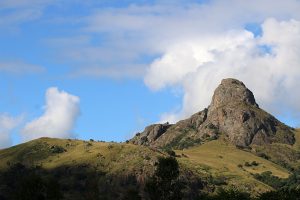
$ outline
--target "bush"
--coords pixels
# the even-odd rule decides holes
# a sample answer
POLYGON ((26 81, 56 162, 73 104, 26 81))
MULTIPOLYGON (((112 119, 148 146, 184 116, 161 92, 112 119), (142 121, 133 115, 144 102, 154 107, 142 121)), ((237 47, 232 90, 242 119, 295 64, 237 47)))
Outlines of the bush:
POLYGON ((257 166, 260 164, 255 161, 250 162, 252 163, 247 162, 246 161, 244 165, 247 167, 256 166, 257 166))
POLYGON ((176 155, 175 151, 174 151, 170 149, 166 149, 165 151, 169 156, 176 157, 176 155))
POLYGON ((51 146, 51 152, 54 153, 61 153, 66 152, 66 148, 65 150, 64 148, 60 146, 54 145, 55 146, 51 146))
POLYGON ((284 183, 284 180, 272 175, 272 172, 268 171, 267 171, 265 172, 264 172, 260 174, 255 174, 254 177, 255 178, 260 181, 263 182, 276 189, 278 189, 282 187, 283 187, 284 183))
POLYGON ((251 164, 253 166, 258 166, 260 164, 255 161, 252 161, 251 164))
POLYGON ((214 177, 212 180, 212 184, 219 186, 223 185, 227 185, 226 181, 226 177, 222 176, 218 176, 220 177, 214 177))
POLYGON ((256 156, 258 156, 267 160, 271 159, 270 158, 269 156, 264 153, 260 152, 256 154, 258 155, 256 156))

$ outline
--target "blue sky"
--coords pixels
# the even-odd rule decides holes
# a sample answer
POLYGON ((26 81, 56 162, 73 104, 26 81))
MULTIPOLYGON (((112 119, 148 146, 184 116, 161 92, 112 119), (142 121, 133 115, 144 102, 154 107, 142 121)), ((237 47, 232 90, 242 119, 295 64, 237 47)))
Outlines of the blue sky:
POLYGON ((261 106, 291 126, 299 126, 300 116, 299 94, 296 90, 299 86, 300 71, 299 56, 300 42, 299 35, 300 25, 298 12, 300 5, 298 0, 279 1, 275 3, 269 0, 245 2, 236 0, 188 1, 148 0, 134 1, 130 0, 122 1, 105 0, 101 1, 75 1, 57 0, 53 1, 23 0, 2 0, 0 4, 0 148, 43 136, 58 137, 71 137, 111 141, 124 141, 151 123, 180 120, 202 109, 208 105, 214 89, 222 78, 233 77, 240 79, 254 92, 261 106))

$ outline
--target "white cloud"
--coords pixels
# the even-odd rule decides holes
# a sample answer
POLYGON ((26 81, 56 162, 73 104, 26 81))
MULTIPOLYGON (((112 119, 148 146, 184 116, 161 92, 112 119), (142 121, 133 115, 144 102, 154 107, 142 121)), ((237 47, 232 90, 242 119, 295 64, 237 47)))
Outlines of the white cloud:
MULTIPOLYGON (((274 1, 270 0, 254 0, 250 1, 230 0, 221 0, 205 1, 201 4, 194 0, 186 1, 177 0, 175 1, 164 0, 151 3, 133 3, 126 7, 102 7, 98 10, 97 5, 90 15, 75 20, 79 20, 80 28, 79 36, 85 39, 82 43, 78 44, 78 37, 75 36, 71 41, 69 37, 59 40, 68 42, 55 42, 55 39, 49 40, 54 42, 58 48, 56 52, 60 56, 59 60, 63 60, 77 66, 75 71, 79 72, 81 71, 83 76, 87 75, 85 68, 95 69, 93 66, 105 66, 105 68, 113 68, 122 71, 121 66, 144 65, 149 63, 149 58, 146 62, 144 57, 167 56, 166 53, 170 53, 169 49, 178 47, 178 43, 185 44, 188 38, 191 44, 198 41, 199 38, 208 37, 212 35, 219 35, 229 30, 241 29, 248 23, 261 23, 267 18, 274 17, 281 20, 296 19, 300 19, 300 2, 297 0, 274 1), (81 67, 83 70, 77 70, 81 67)), ((130 67, 125 76, 132 71, 130 67)), ((173 76, 185 76, 180 73, 173 76)), ((102 68, 97 71, 106 71, 102 68)), ((106 74, 110 77, 110 73, 100 73, 106 74)), ((178 62, 185 62, 180 60, 177 59, 178 62)), ((196 60, 190 60, 191 63, 196 60)), ((132 75, 135 76, 135 70, 132 75)), ((173 73, 172 70, 167 73, 173 73)))
POLYGON ((165 114, 162 120, 168 120, 175 121, 191 114, 209 105, 213 91, 223 78, 230 77, 234 77, 240 79, 245 82, 248 87, 253 90, 258 101, 261 105, 276 114, 288 111, 292 113, 296 112, 300 112, 300 106, 299 102, 300 94, 297 90, 300 86, 300 53, 300 22, 296 20, 281 21, 271 18, 264 21, 262 28, 263 33, 261 37, 255 38, 253 34, 245 30, 229 31, 203 38, 189 39, 181 42, 167 50, 161 58, 152 63, 145 78, 145 82, 151 89, 161 89, 168 86, 181 85, 184 91, 183 106, 182 110, 178 113, 165 114), (271 49, 270 51, 262 50, 263 46, 271 49))
POLYGON ((72 136, 72 131, 75 125, 75 123, 80 113, 79 102, 79 97, 69 94, 63 91, 59 91, 57 88, 53 87, 47 90, 46 95, 46 104, 44 108, 45 110, 43 115, 36 119, 26 124, 22 131, 22 136, 25 141, 41 137, 67 138, 72 136))
POLYGON ((7 114, 0 114, 0 149, 3 148, 8 147, 12 144, 11 135, 11 131, 15 128, 22 122, 23 118, 22 116, 16 117, 12 117, 7 114))

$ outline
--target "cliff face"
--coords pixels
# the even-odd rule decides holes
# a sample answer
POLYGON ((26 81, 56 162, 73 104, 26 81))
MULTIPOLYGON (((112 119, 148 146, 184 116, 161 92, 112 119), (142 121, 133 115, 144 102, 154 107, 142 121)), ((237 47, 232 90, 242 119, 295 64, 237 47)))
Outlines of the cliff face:
POLYGON ((205 109, 193 115, 188 119, 180 121, 173 125, 167 124, 157 124, 146 127, 145 131, 136 135, 130 142, 135 144, 160 147, 168 146, 178 148, 185 148, 189 146, 218 138, 222 134, 229 141, 235 145, 245 147, 254 144, 258 145, 267 144, 275 142, 279 143, 292 144, 295 142, 294 135, 291 127, 287 126, 268 113, 261 109, 259 107, 252 92, 240 81, 235 79, 224 79, 216 89, 212 98, 211 104, 205 109))

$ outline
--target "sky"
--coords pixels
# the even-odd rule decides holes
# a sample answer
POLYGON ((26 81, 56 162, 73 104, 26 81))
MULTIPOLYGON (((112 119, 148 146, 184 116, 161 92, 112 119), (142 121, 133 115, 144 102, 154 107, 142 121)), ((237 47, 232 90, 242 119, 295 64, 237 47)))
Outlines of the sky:
POLYGON ((300 127, 300 37, 300 0, 254 0, 250 1, 234 0, 90 0, 83 1, 74 0, 0 0, 0 149, 41 137, 90 139, 108 141, 125 141, 149 124, 168 122, 173 123, 203 109, 209 105, 214 90, 223 78, 233 77, 243 81, 254 94, 260 106, 290 126, 300 127))

